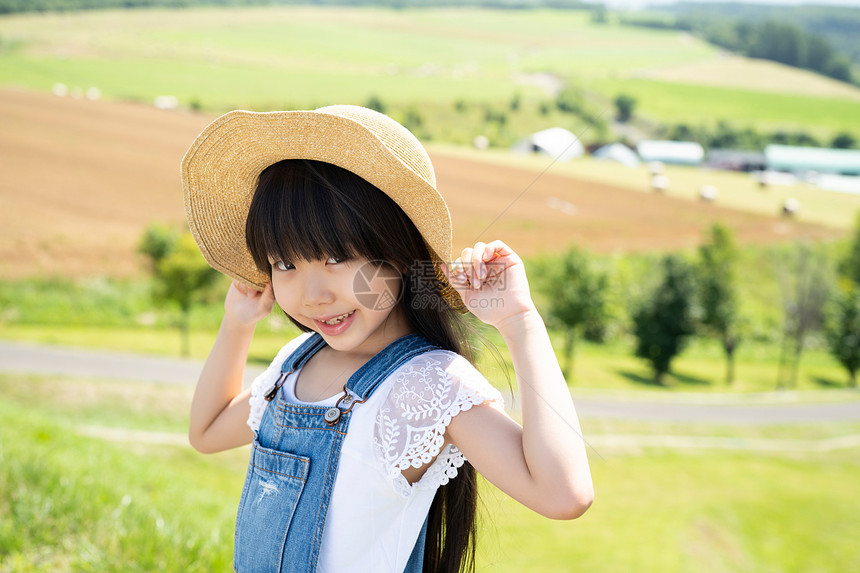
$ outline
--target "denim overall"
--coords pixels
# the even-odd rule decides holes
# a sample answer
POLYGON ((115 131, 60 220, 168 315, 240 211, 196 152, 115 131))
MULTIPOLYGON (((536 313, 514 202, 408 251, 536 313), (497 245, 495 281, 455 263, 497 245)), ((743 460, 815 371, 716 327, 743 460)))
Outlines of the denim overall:
MULTIPOLYGON (((396 340, 373 357, 349 378, 344 395, 334 408, 291 403, 284 400, 279 391, 287 376, 306 363, 326 342, 316 333, 305 341, 283 362, 281 377, 267 395, 270 400, 263 415, 252 449, 250 462, 239 506, 235 537, 234 570, 241 573, 252 572, 308 573, 316 570, 326 515, 336 475, 342 443, 347 431, 353 406, 366 400, 380 384, 401 365, 416 355, 436 348, 420 335, 412 334, 396 340)), ((427 524, 426 519, 404 573, 421 573, 427 524)))

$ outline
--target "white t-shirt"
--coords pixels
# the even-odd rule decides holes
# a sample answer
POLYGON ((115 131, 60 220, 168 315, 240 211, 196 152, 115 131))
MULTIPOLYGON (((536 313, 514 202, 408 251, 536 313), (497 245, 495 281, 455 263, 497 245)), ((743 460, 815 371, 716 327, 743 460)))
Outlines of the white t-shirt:
MULTIPOLYGON (((446 350, 432 350, 408 360, 383 381, 367 401, 354 406, 342 450, 327 516, 318 566, 320 573, 366 572, 371 573, 400 572, 404 569, 424 522, 437 488, 455 477, 466 459, 452 444, 442 448, 447 424, 460 412, 485 402, 503 410, 504 403, 500 393, 462 356, 446 350), (410 485, 400 472, 410 467, 420 467, 435 459, 418 482, 410 485)), ((253 381, 248 424, 256 433, 267 404, 263 395, 279 377, 281 364, 311 333, 307 333, 290 342, 278 354, 268 369, 253 381)), ((298 370, 288 377, 281 390, 285 399, 294 403, 303 403, 294 397, 298 370)), ((334 406, 341 393, 310 405, 334 406)))

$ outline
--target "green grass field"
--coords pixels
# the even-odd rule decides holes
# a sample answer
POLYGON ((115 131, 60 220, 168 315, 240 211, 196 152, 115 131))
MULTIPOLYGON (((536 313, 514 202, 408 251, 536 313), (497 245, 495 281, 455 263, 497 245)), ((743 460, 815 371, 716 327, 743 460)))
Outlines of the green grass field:
MULTIPOLYGON (((786 84, 779 95, 754 86, 696 84, 696 65, 719 57, 714 48, 678 32, 593 25, 585 12, 454 9, 408 10, 261 7, 242 9, 141 10, 0 16, 0 84, 48 91, 58 82, 82 90, 96 86, 105 98, 145 101, 171 93, 184 105, 218 113, 228 108, 305 108, 336 102, 363 104, 376 94, 398 114, 412 106, 423 112, 424 126, 412 126, 424 140, 467 142, 486 125, 486 110, 507 110, 507 123, 493 139, 500 142, 558 123, 579 133, 583 127, 554 109, 542 114, 539 107, 552 99, 541 82, 569 82, 589 91, 589 104, 609 118, 612 98, 623 92, 636 96, 644 119, 695 124, 729 119, 732 125, 806 130, 822 138, 859 124, 858 98, 786 84), (675 67, 683 67, 685 82, 656 79, 675 67), (520 97, 519 111, 509 109, 514 97, 520 97)), ((0 373, 0 571, 210 572, 231 569, 233 520, 248 459, 245 449, 204 457, 184 444, 191 389, 186 387, 0 373)), ((602 445, 590 454, 597 495, 594 507, 581 519, 570 523, 541 519, 486 484, 477 571, 510 572, 844 572, 858 564, 856 479, 860 466, 857 447, 822 453, 620 448, 602 445)), ((744 252, 744 303, 750 320, 748 338, 738 350, 737 382, 726 388, 721 350, 711 341, 696 340, 674 363, 666 386, 656 387, 646 364, 632 355, 631 340, 622 331, 607 345, 579 345, 571 385, 574 394, 670 399, 706 393, 742 402, 774 389, 778 364, 779 290, 771 267, 774 251, 750 248, 744 252)), ((181 344, 170 314, 152 307, 147 282, 95 278, 84 281, 0 280, 0 339, 177 356, 181 344)), ((854 222, 860 196, 829 194, 804 186, 759 190, 748 176, 669 167, 670 195, 692 199, 704 183, 719 187, 720 203, 771 215, 789 195, 801 200, 801 219, 847 230, 854 222)), ((638 434, 817 441, 859 434, 860 423, 748 427, 585 419, 586 439, 638 434)), ((796 393, 768 394, 766 398, 805 401, 859 400, 857 392, 845 389, 847 375, 816 338, 803 357, 796 393)), ((645 168, 627 170, 583 159, 551 168, 559 172, 644 190, 645 168)), ((249 360, 264 365, 296 331, 276 315, 258 327, 249 360)), ((209 352, 222 311, 220 299, 194 310, 191 355, 203 359, 209 352)), ((617 276, 627 282, 613 294, 615 310, 623 315, 629 288, 657 254, 627 261, 617 276)), ((483 353, 479 366, 498 387, 509 387, 509 356, 483 353)), ((460 154, 542 170, 547 160, 457 149, 460 154)), ((563 348, 561 334, 551 333, 557 348, 563 348)))
POLYGON ((790 88, 780 93, 771 93, 732 88, 631 78, 615 79, 594 79, 585 85, 600 93, 626 93, 635 97, 641 104, 639 111, 643 116, 653 118, 665 123, 712 126, 722 119, 737 127, 749 126, 766 131, 809 129, 814 134, 821 136, 847 129, 860 122, 860 101, 846 99, 823 98, 792 94, 790 88))
MULTIPOLYGON (((621 92, 637 96, 641 116, 665 122, 713 123, 724 118, 734 125, 808 130, 825 138, 860 119, 860 90, 843 92, 822 87, 823 97, 810 97, 808 83, 819 81, 805 74, 785 83, 780 94, 764 91, 752 81, 749 88, 732 88, 640 78, 654 71, 683 66, 685 77, 696 78, 695 65, 710 66, 718 50, 688 35, 669 31, 592 24, 588 13, 550 10, 506 11, 467 9, 386 10, 373 8, 258 7, 241 9, 138 10, 4 16, 0 20, 0 84, 48 90, 57 82, 80 89, 96 86, 105 97, 150 101, 157 95, 175 95, 182 104, 219 112, 229 108, 303 108, 335 102, 364 104, 374 94, 393 107, 419 106, 432 122, 455 125, 440 108, 460 101, 505 108, 517 93, 523 99, 520 109, 511 115, 509 130, 535 131, 543 119, 537 104, 553 99, 541 81, 570 82, 591 91, 594 109, 612 115, 612 99, 621 92)), ((442 126, 432 130, 436 138, 471 140, 442 126)), ((793 78, 793 72, 787 68, 779 77, 793 78)))
MULTIPOLYGON (((0 414, 5 424, 0 446, 0 570, 11 572, 49 571, 222 571, 230 568, 234 516, 247 461, 246 449, 209 456, 200 455, 181 443, 186 426, 190 389, 146 384, 0 375, 0 414), (161 445, 145 438, 169 432, 180 445, 161 445), (116 429, 144 430, 134 441, 117 440, 116 429), (100 437, 92 437, 93 427, 100 428, 100 437)), ((860 557, 854 532, 860 500, 854 493, 854 478, 860 467, 856 449, 819 454, 770 454, 714 451, 622 450, 602 447, 591 458, 597 501, 585 516, 574 522, 553 522, 528 511, 487 484, 482 484, 483 517, 479 543, 478 571, 529 572, 584 570, 600 572, 847 571, 860 557)), ((811 435, 797 428, 753 429, 770 437, 816 437, 857 433, 857 424, 814 429, 811 435)), ((620 432, 654 432, 641 424, 584 421, 587 437, 620 432)), ((708 435, 738 433, 737 428, 693 428, 708 435)), ((682 433, 686 427, 675 425, 670 431, 682 433)))
MULTIPOLYGON (((656 280, 651 271, 660 254, 594 257, 594 263, 609 274, 610 337, 605 344, 578 343, 570 382, 573 387, 617 391, 642 390, 688 392, 766 392, 776 389, 783 315, 779 271, 795 247, 791 245, 744 248, 739 255, 739 284, 743 338, 737 350, 736 380, 730 387, 724 383, 725 363, 722 351, 714 340, 696 337, 674 361, 665 387, 655 386, 647 363, 633 355, 635 344, 631 334, 631 312, 656 280)), ((92 279, 70 280, 35 279, 19 281, 0 281, 0 338, 88 348, 177 356, 180 351, 180 334, 174 327, 175 312, 154 305, 150 295, 151 279, 92 279)), ((818 390, 844 387, 849 379, 845 370, 829 353, 820 333, 809 337, 799 371, 797 390, 818 390)), ((208 355, 223 314, 222 294, 229 283, 223 277, 206 304, 197 305, 191 315, 190 355, 201 360, 208 355)), ((267 364, 282 346, 298 332, 281 312, 274 312, 257 327, 249 358, 253 364, 267 364)), ((503 388, 511 378, 509 358, 502 340, 492 328, 479 328, 489 344, 500 352, 483 351, 480 364, 488 376, 503 388)), ((527 260, 536 303, 546 315, 546 295, 541 285, 541 270, 548 259, 527 260)), ((834 268, 846 244, 818 245, 816 257, 826 259, 829 270, 834 268)), ((550 332, 561 364, 566 364, 564 335, 559 331, 550 332)))

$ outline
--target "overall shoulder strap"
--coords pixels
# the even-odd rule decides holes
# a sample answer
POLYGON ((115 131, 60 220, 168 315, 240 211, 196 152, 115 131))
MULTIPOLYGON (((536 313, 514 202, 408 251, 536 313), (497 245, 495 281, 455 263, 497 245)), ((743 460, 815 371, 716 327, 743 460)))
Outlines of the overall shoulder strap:
POLYGON ((278 378, 265 394, 264 394, 266 401, 272 401, 291 373, 301 366, 326 344, 319 333, 314 333, 299 345, 283 362, 281 368, 281 373, 278 378))
POLYGON ((315 332, 306 340, 293 352, 286 358, 281 367, 281 372, 287 374, 292 372, 303 365, 318 351, 326 345, 321 335, 315 332))
POLYGON ((400 366, 412 358, 425 352, 440 348, 432 344, 419 334, 411 334, 394 341, 373 357, 351 376, 345 387, 357 396, 357 400, 362 401, 369 397, 380 383, 400 366))

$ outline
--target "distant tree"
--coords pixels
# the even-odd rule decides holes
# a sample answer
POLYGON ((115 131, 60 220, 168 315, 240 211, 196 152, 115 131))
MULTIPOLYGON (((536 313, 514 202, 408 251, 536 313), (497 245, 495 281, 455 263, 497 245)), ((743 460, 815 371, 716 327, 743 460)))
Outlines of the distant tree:
POLYGON ((800 130, 793 134, 792 145, 805 146, 820 147, 821 143, 818 139, 807 132, 800 130))
POLYGON ((585 100, 584 95, 581 91, 571 87, 565 87, 560 91, 556 97, 555 102, 557 109, 562 112, 578 115, 582 115, 585 110, 585 100))
POLYGON ((175 229, 160 223, 153 223, 146 228, 142 236, 138 246, 138 251, 148 257, 148 262, 150 271, 154 272, 159 262, 167 256, 173 249, 179 237, 179 233, 175 229))
POLYGON ((605 4, 598 4, 591 10, 591 22, 599 24, 604 24, 608 23, 608 12, 607 8, 605 4))
POLYGON ((831 147, 841 149, 853 149, 857 144, 857 140, 851 133, 844 131, 837 134, 833 139, 831 143, 831 147))
POLYGON ((766 59, 797 67, 801 62, 801 55, 804 49, 804 44, 805 37, 801 30, 795 26, 784 22, 770 20, 765 22, 757 28, 748 54, 752 57, 766 59))
POLYGON ((153 295, 159 303, 175 306, 179 311, 179 319, 177 323, 181 338, 181 354, 187 357, 190 353, 190 312, 193 305, 204 297, 207 289, 218 278, 218 272, 209 266, 201 254, 190 232, 186 231, 181 233, 163 225, 156 224, 147 228, 139 245, 139 251, 149 257, 149 264, 155 282, 153 295))
POLYGON ((749 53, 749 48, 752 42, 755 31, 755 27, 752 23, 742 20, 735 24, 735 34, 737 41, 735 48, 745 53, 749 53))
POLYGON ((860 285, 854 284, 850 281, 843 280, 837 293, 832 300, 829 309, 825 331, 828 344, 831 353, 848 372, 850 386, 857 387, 857 373, 860 368, 860 285))
POLYGON ((779 144, 803 146, 820 147, 820 142, 812 135, 802 130, 800 130, 793 132, 789 132, 778 130, 771 135, 771 142, 779 144))
POLYGON ((842 54, 834 54, 828 62, 824 70, 822 70, 824 74, 835 79, 846 82, 852 82, 854 78, 852 71, 853 66, 850 59, 846 56, 842 54))
POLYGON ((731 127, 729 123, 724 120, 719 120, 714 132, 710 134, 708 145, 710 147, 726 149, 727 148, 737 148, 739 139, 737 131, 731 127))
POLYGON ((365 107, 376 111, 383 114, 387 112, 387 107, 379 96, 372 94, 365 103, 365 107))
POLYGON ((503 128, 507 123, 507 113, 503 110, 497 111, 490 107, 488 105, 485 109, 484 118, 485 123, 494 123, 498 124, 499 128, 503 128))
POLYGON ((831 352, 848 371, 850 384, 857 387, 857 372, 860 367, 860 213, 858 213, 847 251, 838 264, 839 281, 837 291, 830 304, 826 328, 827 341, 831 352))
POLYGON ((801 66, 804 68, 817 71, 823 74, 834 55, 833 50, 826 40, 817 35, 807 35, 805 45, 805 50, 802 56, 801 66))
POLYGON ((689 338, 694 332, 693 310, 694 290, 693 272, 688 263, 676 255, 669 255, 662 260, 663 281, 650 298, 633 316, 634 334, 637 340, 635 355, 650 362, 657 382, 663 384, 665 376, 670 370, 671 362, 684 348, 689 338))
POLYGON ((734 381, 734 354, 739 342, 737 278, 736 270, 738 253, 731 230, 724 225, 718 223, 710 228, 708 241, 699 248, 700 260, 698 267, 699 298, 702 309, 701 325, 710 333, 719 339, 726 356, 726 382, 730 384, 734 381))
POLYGON ((809 335, 823 327, 825 315, 825 306, 829 297, 830 285, 828 279, 825 257, 815 254, 809 246, 800 244, 792 256, 784 262, 780 271, 780 283, 783 299, 783 329, 777 383, 777 389, 796 387, 797 377, 802 354, 809 335))
POLYGON ((566 335, 564 351, 565 360, 564 377, 570 382, 573 376, 575 342, 580 334, 586 339, 599 342, 603 340, 605 334, 607 317, 606 302, 608 278, 606 274, 593 269, 586 252, 575 247, 570 249, 551 265, 547 267, 543 283, 549 306, 548 316, 566 335))
POLYGON ((419 139, 424 140, 430 139, 430 132, 424 128, 425 120, 420 110, 415 106, 411 104, 402 115, 401 124, 416 135, 419 139))
POLYGON ((855 218, 855 222, 847 253, 840 261, 838 265, 838 271, 840 276, 850 281, 860 287, 860 211, 855 218))
POLYGON ((680 123, 670 127, 666 135, 667 139, 675 141, 685 141, 698 140, 698 136, 692 127, 684 123, 680 123))
POLYGON ((509 107, 510 111, 514 112, 518 111, 521 105, 521 94, 517 91, 512 97, 509 103, 509 107))
POLYGON ((616 109, 616 117, 619 122, 624 123, 628 122, 632 118, 637 101, 635 97, 625 94, 620 94, 615 98, 614 102, 616 109))

